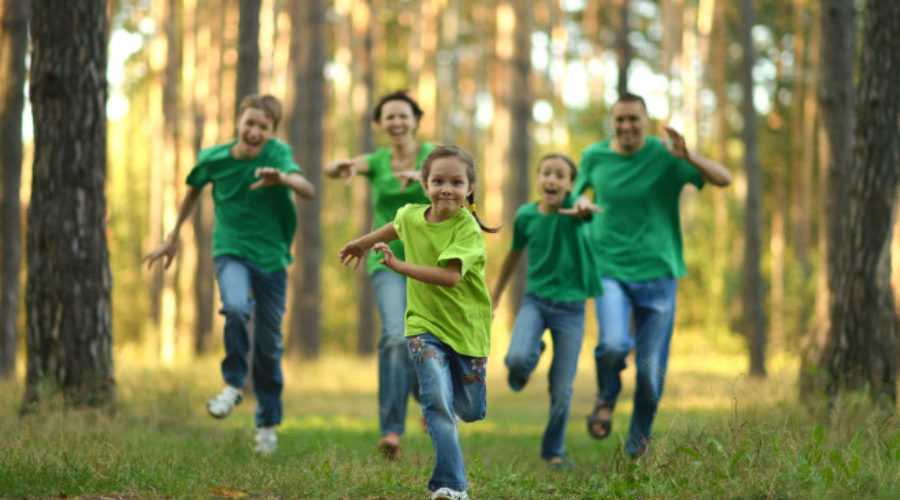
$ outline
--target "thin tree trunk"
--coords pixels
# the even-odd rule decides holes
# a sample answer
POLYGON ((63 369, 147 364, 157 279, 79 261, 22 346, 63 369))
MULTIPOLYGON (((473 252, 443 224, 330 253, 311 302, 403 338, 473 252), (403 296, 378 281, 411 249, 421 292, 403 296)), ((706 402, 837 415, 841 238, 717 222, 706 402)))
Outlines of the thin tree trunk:
MULTIPOLYGON (((291 65, 293 73, 294 103, 289 122, 291 143, 295 148, 295 156, 306 178, 315 186, 320 186, 322 178, 322 122, 324 113, 325 7, 322 0, 303 0, 291 5, 292 30, 291 51, 291 65)), ((299 235, 296 252, 301 272, 293 277, 292 310, 296 312, 291 318, 288 351, 314 358, 319 356, 321 340, 319 307, 320 289, 320 271, 322 259, 322 243, 320 217, 321 196, 316 196, 309 200, 304 200, 299 207, 299 235)))
POLYGON ((257 94, 259 90, 260 60, 259 34, 260 30, 260 16, 261 0, 239 0, 239 32, 235 103, 235 114, 239 108, 240 102, 245 96, 257 94))
MULTIPOLYGON (((831 329, 822 363, 828 375, 828 395, 833 396, 845 391, 867 390, 874 399, 893 409, 896 403, 898 328, 890 279, 890 245, 900 186, 900 137, 896 133, 900 120, 900 89, 896 82, 896 71, 900 66, 900 4, 894 0, 870 0, 866 5, 859 87, 855 107, 856 124, 851 164, 832 163, 831 195, 833 201, 841 200, 841 209, 833 212, 834 224, 840 226, 839 240, 830 235, 829 282, 831 295, 830 310, 831 329), (837 198, 835 181, 840 181, 842 197, 837 198)), ((849 25, 855 21, 852 15, 838 27, 841 33, 856 34, 849 25)), ((823 38, 828 40, 832 35, 823 23, 823 38)), ((830 18, 834 12, 829 9, 823 15, 830 18)), ((847 80, 854 72, 845 68, 847 80)))
POLYGON ((18 340, 18 324, 21 258, 21 209, 19 196, 23 155, 22 136, 22 114, 24 103, 25 59, 27 48, 27 36, 29 0, 6 0, 0 7, 0 85, 2 89, 0 103, 0 167, 2 171, 0 195, 0 228, 2 240, 0 244, 0 379, 6 379, 14 373, 18 340))
POLYGON ((632 58, 632 49, 628 39, 630 18, 629 11, 629 0, 616 0, 616 5, 619 22, 616 31, 616 50, 618 65, 617 88, 619 95, 628 92, 628 73, 632 58))
POLYGON ((744 125, 743 133, 745 152, 745 165, 747 180, 747 192, 745 222, 744 278, 743 293, 745 332, 749 346, 751 376, 765 376, 765 339, 763 283, 760 267, 761 251, 761 175, 759 166, 757 116, 753 101, 753 85, 752 72, 756 56, 751 33, 755 21, 754 0, 741 0, 741 38, 743 53, 742 64, 743 109, 744 125))
POLYGON ((61 391, 68 405, 106 406, 115 402, 110 303, 111 280, 106 239, 106 205, 104 189, 106 170, 106 1, 37 0, 33 3, 30 27, 33 34, 31 61, 31 97, 35 128, 35 150, 27 242, 28 275, 26 289, 27 371, 23 410, 30 410, 44 395, 44 388, 61 391))
MULTIPOLYGON (((359 57, 357 62, 365 96, 365 111, 361 117, 359 143, 361 153, 374 151, 374 143, 369 112, 374 107, 374 81, 372 0, 366 0, 361 3, 365 6, 352 14, 363 18, 353 24, 357 27, 357 36, 361 41, 359 45, 359 57)), ((357 352, 365 356, 375 353, 375 300, 370 280, 367 272, 359 272, 357 284, 357 352)), ((360 235, 370 231, 374 213, 372 205, 372 194, 370 189, 366 189, 365 202, 365 213, 360 230, 360 235)))

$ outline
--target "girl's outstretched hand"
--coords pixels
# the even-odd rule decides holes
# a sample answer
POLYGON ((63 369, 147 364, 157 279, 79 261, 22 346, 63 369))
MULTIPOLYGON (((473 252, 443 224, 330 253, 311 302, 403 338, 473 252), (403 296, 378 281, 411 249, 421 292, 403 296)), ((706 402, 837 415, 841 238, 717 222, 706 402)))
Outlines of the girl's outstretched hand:
POLYGON ((558 211, 559 214, 577 217, 586 217, 597 212, 602 212, 598 205, 594 204, 590 200, 583 196, 577 200, 572 208, 565 208, 567 209, 560 208, 558 211))
POLYGON ((381 258, 380 263, 386 266, 391 269, 396 271, 395 267, 397 261, 392 251, 389 246, 385 243, 379 242, 373 246, 373 251, 382 253, 383 255, 382 260, 381 258))
POLYGON ((260 179, 254 183, 249 188, 253 190, 263 187, 279 185, 283 183, 282 175, 284 175, 279 169, 272 167, 262 167, 256 169, 254 175, 260 179))
POLYGON ((360 262, 368 249, 358 239, 352 241, 339 250, 339 256, 340 262, 346 266, 353 264, 354 269, 358 268, 360 262))

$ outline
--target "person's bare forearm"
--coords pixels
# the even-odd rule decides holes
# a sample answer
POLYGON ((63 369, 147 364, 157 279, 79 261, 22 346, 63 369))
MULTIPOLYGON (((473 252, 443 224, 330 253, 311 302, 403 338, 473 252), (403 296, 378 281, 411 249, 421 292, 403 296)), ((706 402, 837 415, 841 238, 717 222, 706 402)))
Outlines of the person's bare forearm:
POLYGON ((307 199, 311 199, 315 194, 315 188, 305 177, 297 173, 291 173, 284 176, 282 183, 293 191, 302 198, 307 199))
POLYGON ((501 269, 491 296, 492 304, 498 303, 501 296, 521 256, 522 252, 521 250, 510 250, 507 254, 501 266, 501 269))
POLYGON ((703 176, 705 181, 720 187, 728 186, 732 181, 732 175, 723 165, 693 152, 689 152, 687 159, 692 165, 700 171, 703 176))
POLYGON ((392 269, 400 274, 419 281, 430 284, 447 287, 452 287, 457 285, 461 279, 461 271, 459 262, 452 262, 445 267, 437 266, 428 266, 413 264, 399 260, 394 263, 392 269))
POLYGON ((389 222, 380 228, 361 237, 357 240, 364 248, 369 249, 377 243, 388 243, 398 239, 398 235, 394 226, 393 222, 389 222))
POLYGON ((187 191, 178 208, 178 213, 175 226, 174 227, 169 234, 176 237, 180 231, 181 226, 185 222, 192 212, 197 200, 198 200, 202 190, 192 186, 188 186, 187 191))

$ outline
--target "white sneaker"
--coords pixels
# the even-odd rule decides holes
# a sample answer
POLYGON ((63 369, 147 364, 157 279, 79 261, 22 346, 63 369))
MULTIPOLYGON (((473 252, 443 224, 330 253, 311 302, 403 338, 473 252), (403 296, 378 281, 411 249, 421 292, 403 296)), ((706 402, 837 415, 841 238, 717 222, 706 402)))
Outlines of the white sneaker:
POLYGON ((211 398, 207 404, 207 409, 210 415, 219 419, 226 417, 236 405, 240 404, 242 400, 242 390, 226 385, 221 393, 211 398))
POLYGON ((429 500, 468 500, 469 496, 465 490, 454 490, 450 488, 446 487, 442 487, 435 491, 434 491, 429 500))
POLYGON ((254 452, 261 455, 266 456, 270 455, 277 450, 277 437, 275 427, 258 427, 255 440, 254 452))

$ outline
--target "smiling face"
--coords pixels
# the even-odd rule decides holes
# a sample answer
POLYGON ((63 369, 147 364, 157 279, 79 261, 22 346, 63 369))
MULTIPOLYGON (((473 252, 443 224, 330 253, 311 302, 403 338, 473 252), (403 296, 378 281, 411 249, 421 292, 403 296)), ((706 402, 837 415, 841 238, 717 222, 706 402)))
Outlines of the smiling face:
POLYGON ((453 215, 468 202, 466 198, 474 191, 474 184, 468 179, 467 167, 461 159, 454 157, 446 157, 433 160, 428 171, 428 175, 424 183, 425 192, 431 201, 430 222, 437 222, 445 220, 453 215))
POLYGON ((645 139, 644 131, 649 121, 643 104, 638 101, 619 101, 612 107, 612 116, 615 133, 615 140, 614 149, 621 153, 630 154, 639 151, 645 144, 645 139))
POLYGON ((274 133, 274 121, 268 117, 262 109, 249 107, 244 110, 239 118, 238 127, 238 143, 232 148, 232 152, 235 157, 243 159, 251 159, 257 156, 267 141, 273 137, 274 133))
POLYGON ((541 199, 539 204, 542 211, 551 212, 558 210, 564 201, 568 193, 572 190, 574 181, 574 173, 572 167, 560 158, 547 158, 541 162, 538 175, 538 185, 540 192, 541 199))
POLYGON ((400 144, 412 140, 418 125, 412 106, 408 102, 397 99, 386 101, 381 108, 378 124, 383 131, 387 134, 393 144, 400 144))

